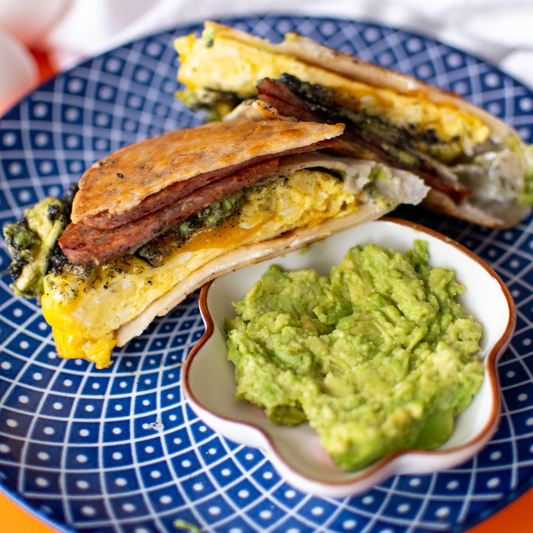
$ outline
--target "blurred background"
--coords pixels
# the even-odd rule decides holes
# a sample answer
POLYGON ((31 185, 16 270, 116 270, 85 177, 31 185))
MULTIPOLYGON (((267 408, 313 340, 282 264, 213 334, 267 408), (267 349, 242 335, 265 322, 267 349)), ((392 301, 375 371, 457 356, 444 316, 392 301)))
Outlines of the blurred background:
POLYGON ((374 21, 423 33, 463 49, 497 65, 526 84, 533 86, 533 2, 529 0, 345 0, 273 0, 261 3, 244 0, 0 0, 0 115, 52 73, 66 69, 87 58, 131 40, 172 26, 226 16, 247 14, 284 13, 318 15, 374 21))

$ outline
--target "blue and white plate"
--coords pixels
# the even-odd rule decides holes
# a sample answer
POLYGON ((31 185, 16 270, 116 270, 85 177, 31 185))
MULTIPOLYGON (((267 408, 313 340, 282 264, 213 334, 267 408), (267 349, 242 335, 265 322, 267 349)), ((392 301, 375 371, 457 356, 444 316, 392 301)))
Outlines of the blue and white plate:
MULTIPOLYGON (((11 296, 5 247, 0 252, 0 490, 62 532, 113 533, 163 533, 179 531, 172 524, 178 518, 197 525, 205 532, 326 532, 409 533, 461 531, 481 521, 530 487, 533 481, 533 220, 506 231, 491 230, 414 208, 394 213, 437 230, 460 242, 490 264, 505 281, 517 304, 517 330, 509 349, 498 364, 504 405, 499 430, 485 449, 462 467, 427 476, 396 476, 357 497, 321 498, 302 493, 281 479, 261 451, 227 441, 200 422, 187 405, 179 383, 183 361, 204 330, 194 295, 118 352, 111 368, 98 371, 84 361, 61 360, 56 356, 51 331, 35 303, 11 296)), ((48 195, 57 195, 96 160, 126 144, 173 129, 202 123, 202 116, 194 114, 175 99, 177 61, 172 38, 202 29, 196 24, 142 39, 86 62, 58 76, 30 94, 0 120, 0 221, 4 224, 21 216, 25 207, 48 195)), ((527 142, 533 141, 533 93, 493 66, 432 39, 374 24, 317 18, 272 16, 232 19, 224 23, 278 41, 286 31, 296 31, 329 46, 406 73, 459 94, 513 125, 527 142)))

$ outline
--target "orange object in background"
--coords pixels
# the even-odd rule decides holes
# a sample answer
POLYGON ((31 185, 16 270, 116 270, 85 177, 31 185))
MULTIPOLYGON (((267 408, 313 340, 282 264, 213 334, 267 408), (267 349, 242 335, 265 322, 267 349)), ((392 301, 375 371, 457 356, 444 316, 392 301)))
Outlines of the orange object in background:
POLYGON ((41 83, 57 73, 52 65, 48 56, 46 52, 41 50, 35 49, 30 49, 31 53, 36 60, 39 71, 39 78, 41 83))

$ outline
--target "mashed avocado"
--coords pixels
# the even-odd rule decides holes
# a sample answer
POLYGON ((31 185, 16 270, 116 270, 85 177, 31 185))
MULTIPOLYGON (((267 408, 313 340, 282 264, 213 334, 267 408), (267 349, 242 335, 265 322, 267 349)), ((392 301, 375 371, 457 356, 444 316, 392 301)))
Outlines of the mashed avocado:
POLYGON ((278 266, 271 266, 241 302, 235 304, 238 316, 226 322, 228 358, 234 363, 237 383, 236 399, 245 399, 264 409, 271 423, 294 425, 307 421, 320 435, 321 443, 338 466, 349 470, 361 468, 393 451, 406 448, 432 449, 443 444, 451 435, 455 417, 465 409, 481 385, 484 367, 476 356, 482 331, 481 325, 468 316, 454 298, 465 290, 456 280, 453 270, 440 267, 429 268, 426 241, 415 241, 413 248, 403 255, 377 245, 357 246, 349 250, 340 265, 331 269, 330 276, 321 276, 312 270, 285 272, 278 266))

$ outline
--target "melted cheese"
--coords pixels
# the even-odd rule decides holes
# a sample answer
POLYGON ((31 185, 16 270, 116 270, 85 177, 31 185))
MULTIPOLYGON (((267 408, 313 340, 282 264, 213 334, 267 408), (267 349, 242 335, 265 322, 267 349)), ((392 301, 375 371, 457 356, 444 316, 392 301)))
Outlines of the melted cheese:
POLYGON ((116 342, 116 330, 137 316, 153 302, 194 271, 213 259, 241 245, 265 241, 297 227, 313 226, 328 218, 347 214, 356 209, 357 197, 345 191, 341 182, 330 175, 316 170, 301 170, 294 173, 287 181, 277 180, 265 187, 248 193, 239 214, 214 229, 206 228, 195 234, 191 240, 175 250, 162 267, 152 267, 135 255, 118 258, 92 269, 74 267, 60 275, 49 274, 45 279, 45 293, 41 300, 45 318, 52 328, 58 354, 65 358, 82 358, 95 362, 98 369, 111 365, 110 357, 116 342))
POLYGON ((207 47, 204 41, 191 35, 174 40, 181 64, 178 74, 178 80, 186 85, 189 91, 209 89, 235 93, 243 99, 257 95, 255 84, 264 77, 276 79, 284 73, 290 73, 302 80, 335 89, 340 104, 347 107, 357 107, 369 115, 380 116, 390 123, 403 127, 416 127, 418 131, 434 130, 442 141, 448 142, 457 139, 457 148, 448 157, 455 155, 457 151, 471 152, 472 147, 486 140, 490 134, 490 130, 481 120, 448 102, 431 102, 426 95, 420 92, 409 95, 402 95, 388 89, 374 87, 306 63, 289 56, 273 53, 217 34, 212 47, 207 47))

